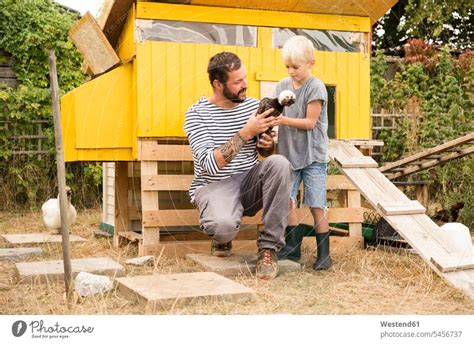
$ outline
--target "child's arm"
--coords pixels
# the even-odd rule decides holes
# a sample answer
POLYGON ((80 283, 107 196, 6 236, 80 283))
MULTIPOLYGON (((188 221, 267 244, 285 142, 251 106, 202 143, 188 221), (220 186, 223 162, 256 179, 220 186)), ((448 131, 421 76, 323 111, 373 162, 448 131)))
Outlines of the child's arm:
POLYGON ((322 100, 316 100, 311 102, 307 105, 306 118, 299 118, 301 119, 287 117, 281 115, 274 120, 278 125, 284 125, 290 127, 306 130, 312 130, 315 126, 319 117, 322 107, 322 100))

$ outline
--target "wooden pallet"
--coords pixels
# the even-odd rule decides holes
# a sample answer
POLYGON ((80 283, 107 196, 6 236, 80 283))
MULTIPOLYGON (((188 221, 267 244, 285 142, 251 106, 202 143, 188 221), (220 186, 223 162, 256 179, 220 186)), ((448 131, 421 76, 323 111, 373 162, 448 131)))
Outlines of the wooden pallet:
MULTIPOLYGON (((137 178, 131 178, 128 163, 116 163, 116 190, 115 205, 116 211, 114 245, 119 246, 120 239, 139 243, 139 255, 160 254, 162 249, 167 247, 166 253, 171 252, 189 253, 199 251, 206 247, 206 253, 209 249, 209 237, 199 231, 199 215, 197 209, 190 206, 177 205, 163 202, 163 195, 178 191, 186 193, 193 178, 193 169, 189 168, 179 173, 165 168, 172 162, 185 163, 192 162, 192 156, 190 146, 178 141, 160 142, 156 140, 142 140, 139 145, 140 183, 137 183, 137 178), (131 207, 129 200, 131 189, 138 190, 141 195, 141 209, 131 207), (141 233, 132 230, 130 225, 132 217, 141 219, 141 233), (180 244, 185 245, 183 249, 175 249, 180 244)), ((340 200, 341 206, 337 208, 330 208, 328 212, 329 221, 349 223, 349 236, 357 237, 362 247, 362 234, 363 210, 361 204, 359 191, 343 175, 328 177, 328 190, 333 190, 342 195, 340 200)), ((244 241, 253 240, 252 251, 256 251, 255 241, 258 236, 257 228, 262 226, 261 211, 252 217, 243 217, 241 224, 251 229, 241 231, 236 239, 243 241, 244 246, 249 247, 244 241)), ((309 210, 304 207, 297 209, 299 223, 313 225, 313 220, 309 210)))
MULTIPOLYGON (((461 255, 456 245, 446 232, 441 229, 424 213, 423 208, 417 201, 413 202, 385 177, 379 169, 372 167, 343 168, 339 168, 357 188, 366 199, 388 222, 417 252, 437 274, 445 279, 454 286, 462 290, 474 299, 474 255, 461 255)), ((329 153, 331 159, 341 161, 347 159, 363 156, 354 146, 347 142, 330 140, 329 153)))
POLYGON ((457 159, 470 154, 474 153, 474 132, 471 133, 450 141, 444 143, 440 145, 423 151, 401 159, 397 161, 389 163, 379 168, 379 171, 386 175, 386 177, 390 180, 405 176, 442 164, 454 159, 457 159))

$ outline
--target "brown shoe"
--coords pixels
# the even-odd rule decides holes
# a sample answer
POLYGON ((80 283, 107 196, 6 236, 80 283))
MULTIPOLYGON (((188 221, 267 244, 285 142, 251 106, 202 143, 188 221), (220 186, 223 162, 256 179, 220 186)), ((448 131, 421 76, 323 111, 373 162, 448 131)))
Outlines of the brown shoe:
POLYGON ((232 241, 222 244, 214 240, 212 240, 211 247, 211 255, 218 257, 228 257, 233 254, 232 253, 232 241))
POLYGON ((256 265, 256 276, 261 279, 265 280, 269 280, 275 278, 278 274, 279 270, 278 263, 278 258, 275 250, 271 249, 260 249, 258 253, 258 257, 256 265))

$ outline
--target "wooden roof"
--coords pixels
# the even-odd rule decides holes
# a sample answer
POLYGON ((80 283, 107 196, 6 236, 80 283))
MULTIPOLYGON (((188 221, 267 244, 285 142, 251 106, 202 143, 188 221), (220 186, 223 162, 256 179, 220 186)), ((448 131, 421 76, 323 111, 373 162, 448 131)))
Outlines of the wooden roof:
MULTIPOLYGON (((258 0, 163 0, 153 1, 154 2, 208 6, 226 7, 280 11, 301 12, 305 13, 328 14, 344 15, 370 17, 372 24, 385 14, 398 0, 258 0)), ((115 46, 126 19, 128 11, 135 0, 104 0, 104 5, 98 21, 110 43, 115 46)))

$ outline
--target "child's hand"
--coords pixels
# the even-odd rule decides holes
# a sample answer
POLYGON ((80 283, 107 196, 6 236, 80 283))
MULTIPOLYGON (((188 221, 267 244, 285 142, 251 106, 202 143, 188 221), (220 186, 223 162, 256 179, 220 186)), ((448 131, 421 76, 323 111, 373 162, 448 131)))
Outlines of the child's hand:
POLYGON ((280 116, 274 117, 272 124, 272 126, 274 126, 285 125, 283 124, 284 116, 282 115, 278 115, 280 116))

